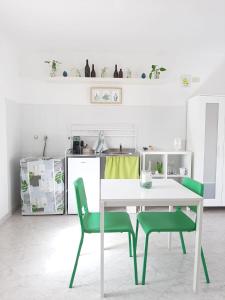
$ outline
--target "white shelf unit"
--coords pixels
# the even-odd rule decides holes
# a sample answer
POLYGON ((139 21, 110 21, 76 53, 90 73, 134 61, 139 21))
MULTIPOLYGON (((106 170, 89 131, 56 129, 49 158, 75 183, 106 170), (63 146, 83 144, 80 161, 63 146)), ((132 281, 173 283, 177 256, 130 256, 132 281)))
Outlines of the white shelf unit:
POLYGON ((158 85, 167 84, 169 80, 163 79, 152 79, 150 80, 147 76, 145 79, 139 78, 112 78, 108 77, 104 78, 98 77, 92 78, 88 77, 69 77, 57 76, 55 77, 50 77, 49 76, 48 81, 54 83, 63 83, 84 84, 115 84, 113 85, 118 84, 124 85, 122 84, 135 85, 158 85))
POLYGON ((191 152, 183 151, 140 151, 140 155, 141 159, 140 168, 142 170, 147 170, 149 167, 149 161, 151 161, 151 171, 153 174, 153 178, 163 178, 165 179, 170 178, 174 178, 175 180, 179 180, 186 176, 191 177, 191 168, 192 154, 191 152), (154 174, 156 167, 157 160, 158 162, 163 162, 163 173, 161 174, 154 174), (185 175, 181 175, 179 169, 181 168, 185 168, 186 170, 185 175))

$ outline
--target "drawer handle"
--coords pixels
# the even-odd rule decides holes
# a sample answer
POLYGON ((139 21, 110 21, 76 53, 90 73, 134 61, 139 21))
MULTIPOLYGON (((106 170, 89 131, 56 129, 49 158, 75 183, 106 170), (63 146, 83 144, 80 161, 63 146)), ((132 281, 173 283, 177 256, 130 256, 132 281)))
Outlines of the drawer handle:
POLYGON ((88 163, 85 161, 81 161, 81 163, 88 163))

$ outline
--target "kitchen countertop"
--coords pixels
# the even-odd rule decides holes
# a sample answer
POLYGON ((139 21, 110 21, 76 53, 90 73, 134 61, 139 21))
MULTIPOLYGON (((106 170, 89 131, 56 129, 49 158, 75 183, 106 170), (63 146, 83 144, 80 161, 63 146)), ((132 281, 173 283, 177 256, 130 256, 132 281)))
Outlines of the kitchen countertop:
POLYGON ((130 151, 120 153, 119 151, 117 152, 104 152, 100 153, 86 154, 74 154, 72 153, 72 149, 67 149, 65 153, 66 157, 100 157, 115 156, 138 156, 140 155, 139 151, 135 150, 135 149, 129 152, 130 151))

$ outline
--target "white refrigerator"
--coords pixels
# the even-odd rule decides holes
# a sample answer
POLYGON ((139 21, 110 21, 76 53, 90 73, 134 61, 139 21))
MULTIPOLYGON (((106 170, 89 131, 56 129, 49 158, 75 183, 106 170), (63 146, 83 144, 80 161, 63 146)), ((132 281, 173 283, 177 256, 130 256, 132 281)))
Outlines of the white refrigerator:
POLYGON ((99 210, 100 184, 100 157, 92 157, 72 156, 67 158, 67 170, 68 174, 67 181, 67 192, 68 210, 68 214, 77 214, 76 194, 74 188, 74 182, 77 178, 82 177, 84 181, 85 188, 87 199, 89 211, 96 212, 100 211, 99 210))

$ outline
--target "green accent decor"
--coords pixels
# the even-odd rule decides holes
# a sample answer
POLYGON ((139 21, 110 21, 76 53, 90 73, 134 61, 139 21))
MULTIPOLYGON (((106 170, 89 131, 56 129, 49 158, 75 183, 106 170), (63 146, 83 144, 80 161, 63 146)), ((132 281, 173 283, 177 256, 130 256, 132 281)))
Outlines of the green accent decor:
POLYGON ((48 60, 50 61, 46 61, 44 62, 50 64, 51 68, 50 76, 52 77, 56 76, 57 66, 62 63, 56 60, 48 60))
POLYGON ((104 178, 107 179, 139 179, 139 157, 137 156, 126 156, 122 155, 124 156, 110 156, 106 157, 106 161, 104 178))
POLYGON ((28 189, 28 185, 26 181, 27 180, 21 180, 21 192, 25 193, 28 189))
POLYGON ((60 171, 56 173, 55 176, 55 180, 57 184, 59 184, 63 182, 64 180, 64 176, 63 172, 60 171))
MULTIPOLYGON (((142 276, 142 285, 145 285, 146 270, 148 249, 148 245, 149 235, 154 232, 178 232, 180 236, 181 243, 183 254, 186 254, 186 249, 184 240, 183 236, 183 232, 191 232, 196 230, 196 220, 194 221, 183 212, 180 207, 177 207, 176 211, 172 212, 143 212, 139 213, 137 217, 136 230, 136 241, 138 237, 138 233, 139 223, 140 223, 146 235, 145 243, 144 256, 142 276)), ((182 182, 182 185, 203 197, 204 185, 190 178, 185 177, 182 182)), ((207 267, 202 247, 201 248, 201 257, 204 271, 207 284, 210 283, 207 267)), ((190 206, 191 210, 196 213, 196 207, 190 206)))
MULTIPOLYGON (((75 262, 70 281, 69 287, 72 288, 76 272, 80 254, 82 246, 85 233, 100 233, 100 212, 93 213, 89 212, 87 202, 83 179, 79 177, 74 183, 75 192, 76 194, 78 213, 81 229, 81 237, 77 253, 75 262)), ((136 239, 135 235, 130 219, 129 215, 125 212, 105 212, 104 217, 104 233, 127 233, 129 241, 129 255, 132 256, 132 245, 133 247, 133 260, 134 266, 135 284, 138 284, 137 264, 136 257, 136 239)))
POLYGON ((163 163, 162 162, 158 162, 157 160, 156 167, 156 172, 157 170, 159 174, 162 174, 163 172, 163 163))
POLYGON ((160 72, 162 72, 166 71, 166 68, 162 67, 160 67, 157 65, 152 65, 152 68, 149 74, 149 79, 152 79, 153 74, 155 79, 159 79, 160 75, 160 72))

